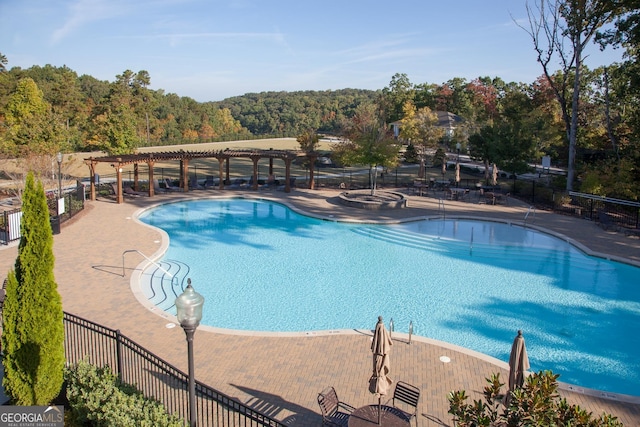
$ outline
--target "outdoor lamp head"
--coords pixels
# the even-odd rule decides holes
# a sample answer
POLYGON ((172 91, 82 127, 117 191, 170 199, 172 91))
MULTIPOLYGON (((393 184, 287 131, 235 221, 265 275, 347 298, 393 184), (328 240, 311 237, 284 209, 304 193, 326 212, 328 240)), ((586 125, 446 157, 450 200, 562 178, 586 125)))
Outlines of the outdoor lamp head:
POLYGON ((62 163, 63 157, 61 152, 58 152, 57 155, 57 161, 58 163, 62 163))
POLYGON ((188 278, 188 285, 182 294, 176 298, 175 305, 176 305, 177 317, 178 321, 183 328, 196 328, 199 324, 202 318, 202 309, 204 302, 204 298, 191 287, 191 280, 188 278))

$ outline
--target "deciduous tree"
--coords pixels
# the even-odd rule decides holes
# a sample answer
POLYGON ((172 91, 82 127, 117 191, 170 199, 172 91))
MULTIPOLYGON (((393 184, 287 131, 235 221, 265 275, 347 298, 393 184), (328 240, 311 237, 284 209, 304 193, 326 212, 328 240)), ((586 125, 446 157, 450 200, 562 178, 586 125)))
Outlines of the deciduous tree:
POLYGON ((50 155, 60 150, 62 141, 64 141, 64 130, 59 121, 55 120, 49 103, 45 101, 42 92, 32 78, 26 78, 19 81, 15 91, 10 97, 6 108, 5 117, 7 129, 3 139, 4 143, 2 149, 4 155, 25 157, 33 155, 39 156, 44 155, 50 155))
POLYGON ((371 194, 375 193, 376 187, 377 167, 395 167, 398 161, 399 148, 389 129, 380 116, 376 104, 364 104, 359 106, 353 118, 345 123, 342 134, 344 141, 334 146, 334 155, 342 165, 368 165, 370 170, 371 194))
POLYGON ((578 129, 578 117, 581 88, 580 83, 582 68, 587 44, 593 40, 600 28, 612 20, 614 15, 609 6, 609 0, 535 0, 533 8, 527 3, 529 27, 525 29, 532 38, 538 61, 542 66, 544 74, 552 88, 561 107, 568 143, 567 190, 572 190, 575 179, 575 166, 578 129), (556 60, 562 68, 555 74, 552 65, 556 60))

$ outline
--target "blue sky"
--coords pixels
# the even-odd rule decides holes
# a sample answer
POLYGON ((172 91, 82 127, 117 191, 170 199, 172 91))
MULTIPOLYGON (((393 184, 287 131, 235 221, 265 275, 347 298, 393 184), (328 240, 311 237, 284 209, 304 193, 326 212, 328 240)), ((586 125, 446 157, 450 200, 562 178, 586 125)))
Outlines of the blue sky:
MULTIPOLYGON (((443 83, 455 77, 471 80, 481 76, 500 77, 506 81, 532 83, 541 73, 541 66, 536 63, 531 38, 513 22, 528 23, 524 0, 397 0, 393 1, 361 0, 0 0, 0 51, 9 61, 8 67, 28 68, 34 65, 68 66, 80 75, 88 74, 102 80, 112 81, 125 70, 147 70, 151 78, 151 88, 194 98, 198 101, 214 101, 251 92, 311 90, 333 90, 346 88, 381 89, 388 85, 394 73, 406 73, 411 83, 443 83)), ((600 52, 593 44, 588 50, 587 65, 594 67, 620 60, 620 51, 600 52)))

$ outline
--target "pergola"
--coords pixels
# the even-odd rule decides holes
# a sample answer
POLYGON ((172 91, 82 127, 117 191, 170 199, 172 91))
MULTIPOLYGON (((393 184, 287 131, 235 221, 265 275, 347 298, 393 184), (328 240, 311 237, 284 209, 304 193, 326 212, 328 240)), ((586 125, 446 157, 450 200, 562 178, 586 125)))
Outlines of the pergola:
MULTIPOLYGON (((138 165, 144 162, 148 167, 149 197, 153 197, 155 193, 154 184, 154 165, 158 162, 180 161, 180 188, 185 192, 189 192, 188 166, 191 159, 212 158, 218 159, 219 165, 219 189, 224 189, 224 185, 229 182, 230 174, 230 168, 229 164, 231 158, 250 158, 253 163, 253 170, 252 189, 258 190, 258 164, 261 159, 269 158, 269 175, 273 175, 273 159, 282 159, 285 164, 285 177, 284 192, 291 192, 290 174, 292 161, 299 157, 308 157, 313 165, 318 154, 298 151, 280 150, 227 150, 216 151, 184 151, 140 153, 117 156, 91 157, 84 160, 90 170, 90 200, 96 200, 95 181, 95 168, 98 163, 108 163, 115 168, 117 180, 116 193, 117 203, 124 203, 124 198, 122 180, 122 166, 134 164, 134 189, 137 189, 139 176, 138 165)), ((314 186, 313 168, 311 167, 309 185, 312 190, 314 186)))

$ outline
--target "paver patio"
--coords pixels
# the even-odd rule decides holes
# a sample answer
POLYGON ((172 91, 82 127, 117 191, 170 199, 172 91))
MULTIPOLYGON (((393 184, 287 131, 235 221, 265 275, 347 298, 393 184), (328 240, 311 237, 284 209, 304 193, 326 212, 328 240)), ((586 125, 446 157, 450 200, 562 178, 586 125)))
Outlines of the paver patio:
MULTIPOLYGON (((269 192, 198 191, 185 194, 175 193, 129 199, 122 206, 107 198, 88 203, 84 212, 63 226, 61 234, 54 236, 55 275, 63 301, 64 310, 120 331, 169 362, 186 371, 186 341, 181 327, 167 328, 174 319, 140 303, 131 291, 130 277, 143 258, 133 252, 124 257, 126 276, 122 276, 123 252, 134 249, 152 257, 161 253, 166 242, 161 233, 132 219, 137 210, 157 203, 195 197, 243 195, 276 199, 315 216, 341 220, 390 221, 439 215, 437 199, 409 195, 409 207, 401 210, 374 212, 345 207, 336 202, 337 192, 332 190, 297 190, 291 193, 269 192)), ((341 399, 356 407, 375 402, 375 398, 367 390, 371 367, 370 331, 331 331, 292 336, 237 334, 201 327, 195 337, 196 378, 201 381, 289 425, 296 426, 316 426, 321 424, 316 396, 326 385, 334 385, 341 399)), ((394 334, 399 337, 392 348, 392 378, 414 384, 422 390, 418 421, 419 426, 452 425, 446 397, 450 390, 464 389, 475 399, 480 398, 486 377, 497 371, 506 379, 507 364, 479 354, 443 343, 415 337, 411 346, 404 342, 404 336, 394 334), (440 362, 440 356, 449 356, 451 363, 440 362)), ((591 251, 629 260, 640 265, 640 240, 618 233, 605 231, 589 221, 538 211, 534 218, 530 213, 527 223, 564 235, 591 251)), ((625 400, 608 399, 585 393, 562 390, 563 397, 596 414, 607 412, 614 414, 627 426, 640 425, 640 398, 625 400)), ((444 208, 446 217, 467 216, 522 222, 528 209, 526 205, 513 203, 506 207, 447 201, 444 208)), ((0 270, 3 278, 16 260, 17 249, 14 245, 0 251, 0 270)), ((193 284, 196 289, 207 284, 193 284)))

